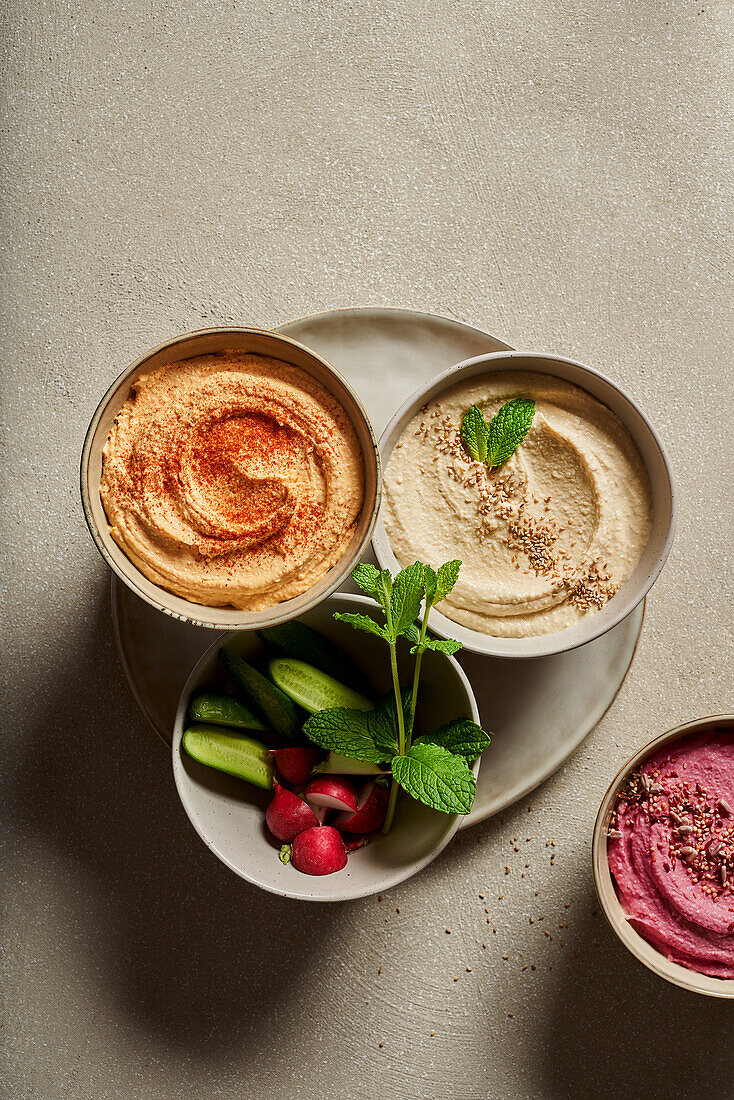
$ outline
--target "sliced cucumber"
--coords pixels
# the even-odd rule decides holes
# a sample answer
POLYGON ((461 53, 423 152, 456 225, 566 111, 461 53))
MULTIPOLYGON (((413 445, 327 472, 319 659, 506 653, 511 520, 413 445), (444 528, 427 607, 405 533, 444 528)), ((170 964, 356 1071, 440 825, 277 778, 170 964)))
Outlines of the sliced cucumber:
POLYGON ((278 657, 271 660, 268 667, 268 673, 274 684, 295 702, 312 714, 320 711, 338 707, 343 707, 365 711, 372 710, 374 705, 370 700, 313 666, 297 659, 285 657, 278 657))
POLYGON ((227 733, 214 725, 196 724, 188 728, 184 733, 182 741, 184 749, 192 758, 205 765, 228 773, 265 789, 272 789, 274 769, 273 759, 266 746, 255 740, 245 736, 227 733))
POLYGON ((369 695, 372 690, 372 686, 361 670, 335 645, 321 634, 299 621, 291 621, 271 628, 258 631, 258 636, 264 641, 282 650, 286 655, 308 663, 340 682, 352 687, 356 691, 369 695))
POLYGON ((386 772, 379 766, 369 762, 361 761, 330 751, 326 759, 313 768, 313 774, 360 775, 382 775, 386 772))
POLYGON ((193 721, 238 728, 265 731, 268 727, 246 707, 232 696, 211 692, 204 692, 191 699, 188 710, 188 717, 193 721))
POLYGON ((243 693, 247 702, 257 716, 269 727, 285 739, 295 741, 300 739, 300 724, 296 709, 291 699, 257 670, 241 658, 221 647, 219 654, 221 659, 243 693))

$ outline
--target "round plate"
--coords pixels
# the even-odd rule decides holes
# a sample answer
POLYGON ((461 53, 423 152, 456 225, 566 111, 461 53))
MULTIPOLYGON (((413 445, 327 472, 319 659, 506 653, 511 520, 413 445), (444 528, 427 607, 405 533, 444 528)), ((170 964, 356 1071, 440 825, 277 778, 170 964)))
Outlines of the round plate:
MULTIPOLYGON (((471 680, 485 727, 494 732, 490 765, 481 769, 474 807, 463 826, 479 822, 514 802, 550 776, 580 744, 609 708, 631 664, 645 612, 643 603, 607 634, 580 649, 552 656, 519 661, 460 653, 460 661, 471 680)), ((473 327, 434 315, 381 308, 331 311, 291 322, 278 329, 319 353, 347 378, 363 401, 378 436, 403 401, 426 380, 456 362, 484 352, 506 350, 508 345, 473 327)), ((151 608, 112 577, 112 612, 116 639, 126 677, 141 709, 163 740, 170 746, 177 703, 190 671, 214 637, 211 631, 186 625, 151 608)))

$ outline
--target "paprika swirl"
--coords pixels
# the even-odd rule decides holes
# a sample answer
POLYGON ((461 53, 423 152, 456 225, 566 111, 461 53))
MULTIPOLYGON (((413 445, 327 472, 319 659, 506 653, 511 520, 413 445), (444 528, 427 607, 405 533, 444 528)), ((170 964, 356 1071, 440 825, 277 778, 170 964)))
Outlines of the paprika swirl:
POLYGON ((100 490, 112 536, 129 559, 153 582, 188 600, 208 606, 260 610, 305 592, 339 560, 352 538, 363 503, 364 471, 362 455, 352 423, 338 401, 307 373, 274 358, 228 351, 175 363, 139 377, 113 425, 106 444, 100 490))

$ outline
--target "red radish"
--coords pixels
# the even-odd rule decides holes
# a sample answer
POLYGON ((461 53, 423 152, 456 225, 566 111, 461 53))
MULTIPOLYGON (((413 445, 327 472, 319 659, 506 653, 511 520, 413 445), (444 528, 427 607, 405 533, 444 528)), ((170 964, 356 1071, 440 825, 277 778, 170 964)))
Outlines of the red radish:
POLYGON ((332 812, 328 807, 312 805, 311 808, 320 825, 323 825, 326 818, 332 812))
POLYGON ((334 821, 335 828, 352 833, 370 833, 381 827, 385 819, 389 798, 389 794, 386 788, 377 784, 374 780, 367 780, 361 788, 355 812, 341 812, 334 821))
POLYGON ((321 750, 311 747, 289 747, 271 750, 279 773, 285 781, 295 786, 300 786, 308 783, 314 766, 321 756, 321 750))
POLYGON ((291 791, 281 787, 275 779, 273 783, 275 794, 267 807, 266 818, 267 825, 272 834, 278 839, 287 843, 293 841, 296 836, 305 830, 320 826, 319 822, 310 806, 291 791))
POLYGON ((295 868, 300 872, 311 875, 327 875, 343 869, 347 863, 347 855, 340 833, 330 825, 307 829, 296 836, 292 846, 292 861, 295 868))
POLYGON ((351 781, 343 777, 322 775, 312 780, 306 788, 304 796, 308 803, 315 807, 323 807, 340 811, 353 812, 357 809, 356 791, 351 781))
POLYGON ((348 835, 343 837, 346 853, 350 853, 366 845, 369 841, 369 837, 347 834, 348 835))

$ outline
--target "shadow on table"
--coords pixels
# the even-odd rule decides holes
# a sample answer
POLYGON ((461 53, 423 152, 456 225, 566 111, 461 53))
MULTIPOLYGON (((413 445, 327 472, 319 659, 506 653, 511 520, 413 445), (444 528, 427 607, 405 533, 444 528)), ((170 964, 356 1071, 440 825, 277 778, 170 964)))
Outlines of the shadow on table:
POLYGON ((55 641, 56 666, 44 671, 52 686, 50 707, 29 730, 20 783, 13 792, 15 817, 69 864, 88 951, 111 997, 139 1026, 194 1057, 234 1041, 257 1040, 294 987, 306 984, 342 906, 313 906, 267 894, 235 877, 199 842, 178 801, 166 751, 138 711, 122 675, 112 639, 106 586, 93 614, 76 635, 55 641))
POLYGON ((599 911, 592 883, 580 880, 574 893, 581 901, 567 939, 572 966, 560 969, 553 1016, 547 1020, 543 1064, 544 1096, 556 1098, 592 1096, 597 1100, 658 1100, 697 1100, 701 1097, 734 1097, 734 1049, 731 1042, 732 1004, 680 990, 649 972, 618 942, 599 911))

